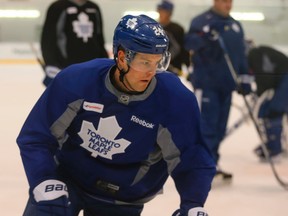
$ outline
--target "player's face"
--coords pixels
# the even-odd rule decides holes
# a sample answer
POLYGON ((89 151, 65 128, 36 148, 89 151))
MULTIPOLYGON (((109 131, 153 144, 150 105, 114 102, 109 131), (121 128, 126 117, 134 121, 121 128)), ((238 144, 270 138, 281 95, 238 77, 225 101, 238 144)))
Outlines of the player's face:
POLYGON ((214 0, 214 9, 222 15, 225 16, 229 16, 230 12, 232 8, 232 0, 214 0))
POLYGON ((126 80, 128 81, 130 86, 133 87, 134 90, 139 91, 144 91, 147 87, 149 84, 151 80, 155 75, 158 65, 162 58, 162 54, 151 54, 137 53, 130 64, 129 63, 130 68, 128 73, 125 76, 126 80))
POLYGON ((159 20, 158 20, 161 25, 167 25, 170 21, 171 16, 171 12, 164 9, 158 9, 159 16, 159 20))

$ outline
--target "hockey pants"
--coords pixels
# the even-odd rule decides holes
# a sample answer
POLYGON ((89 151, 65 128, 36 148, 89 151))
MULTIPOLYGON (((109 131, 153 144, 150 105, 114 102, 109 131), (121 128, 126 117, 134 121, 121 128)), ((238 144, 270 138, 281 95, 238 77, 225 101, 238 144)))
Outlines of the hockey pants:
POLYGON ((270 119, 263 119, 264 132, 265 134, 266 140, 265 144, 266 144, 269 151, 271 155, 275 155, 281 152, 282 150, 282 126, 282 116, 279 116, 281 117, 270 119))
POLYGON ((204 90, 196 89, 195 93, 200 107, 202 120, 203 120, 202 129, 204 139, 213 156, 216 164, 220 158, 219 151, 220 144, 225 135, 230 109, 232 97, 232 93, 224 93, 220 91, 210 90, 204 90))

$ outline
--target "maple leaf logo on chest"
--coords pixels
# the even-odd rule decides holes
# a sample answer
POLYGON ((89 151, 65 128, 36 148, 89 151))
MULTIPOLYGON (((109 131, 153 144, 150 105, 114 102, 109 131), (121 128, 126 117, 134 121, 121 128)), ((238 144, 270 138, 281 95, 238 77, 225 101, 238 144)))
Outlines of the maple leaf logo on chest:
POLYGON ((89 21, 89 16, 86 14, 82 12, 78 15, 78 20, 74 21, 73 20, 72 26, 73 24, 73 31, 76 33, 77 37, 82 38, 84 43, 88 42, 88 39, 93 37, 93 22, 89 21))
POLYGON ((85 121, 82 122, 81 131, 77 134, 82 138, 83 142, 81 146, 92 153, 91 156, 95 157, 100 156, 107 159, 111 159, 114 154, 124 153, 126 148, 130 145, 130 142, 122 138, 120 139, 115 139, 116 137, 122 129, 118 124, 117 120, 116 120, 115 116, 111 116, 113 117, 100 118, 99 124, 97 130, 96 130, 91 122, 85 121))

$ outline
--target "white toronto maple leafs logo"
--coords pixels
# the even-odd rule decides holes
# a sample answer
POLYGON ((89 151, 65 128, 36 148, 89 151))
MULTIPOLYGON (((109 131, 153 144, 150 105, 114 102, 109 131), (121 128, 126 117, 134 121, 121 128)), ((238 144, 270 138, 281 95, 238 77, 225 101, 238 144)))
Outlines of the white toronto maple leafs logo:
POLYGON ((127 28, 135 29, 136 25, 137 27, 138 21, 137 23, 137 18, 131 18, 133 19, 128 19, 126 23, 127 28))
POLYGON ((76 34, 78 38, 82 38, 85 43, 89 40, 87 39, 90 38, 93 36, 93 22, 89 21, 89 16, 86 14, 82 12, 78 15, 78 19, 77 21, 73 21, 72 26, 73 24, 73 30, 76 34))
POLYGON ((82 138, 83 142, 81 146, 92 153, 91 155, 94 157, 100 156, 107 159, 111 159, 114 154, 124 153, 126 148, 130 145, 130 142, 122 138, 120 139, 114 139, 119 133, 122 129, 118 124, 117 120, 116 120, 115 116, 111 116, 113 117, 100 118, 99 124, 97 130, 96 130, 91 122, 85 121, 82 122, 81 131, 77 134, 82 138))

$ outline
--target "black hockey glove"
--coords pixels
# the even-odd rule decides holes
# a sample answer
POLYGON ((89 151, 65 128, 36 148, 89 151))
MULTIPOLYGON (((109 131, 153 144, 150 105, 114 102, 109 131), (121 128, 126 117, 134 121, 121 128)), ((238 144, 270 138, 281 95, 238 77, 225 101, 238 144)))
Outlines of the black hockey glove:
POLYGON ((232 25, 230 21, 215 21, 213 22, 212 22, 207 25, 203 26, 202 30, 204 34, 202 35, 209 40, 214 41, 215 41, 219 38, 219 34, 222 34, 225 30, 226 26, 232 25))
POLYGON ((204 26, 202 30, 203 30, 203 36, 204 38, 209 40, 212 41, 216 41, 219 37, 219 33, 217 30, 213 29, 210 29, 212 28, 208 25, 204 26))
POLYGON ((240 94, 245 96, 251 93, 252 93, 252 89, 251 85, 254 81, 254 75, 250 74, 238 74, 237 76, 237 80, 238 82, 236 88, 237 92, 240 94))
POLYGON ((237 88, 237 92, 240 94, 245 96, 251 93, 252 92, 251 85, 247 83, 241 83, 237 88))
POLYGON ((68 207, 70 204, 68 197, 68 193, 67 189, 66 184, 58 180, 57 180, 51 179, 53 180, 47 180, 43 182, 36 186, 32 192, 33 194, 33 199, 35 202, 36 207, 36 211, 35 215, 48 216, 63 216, 68 215, 68 207))

